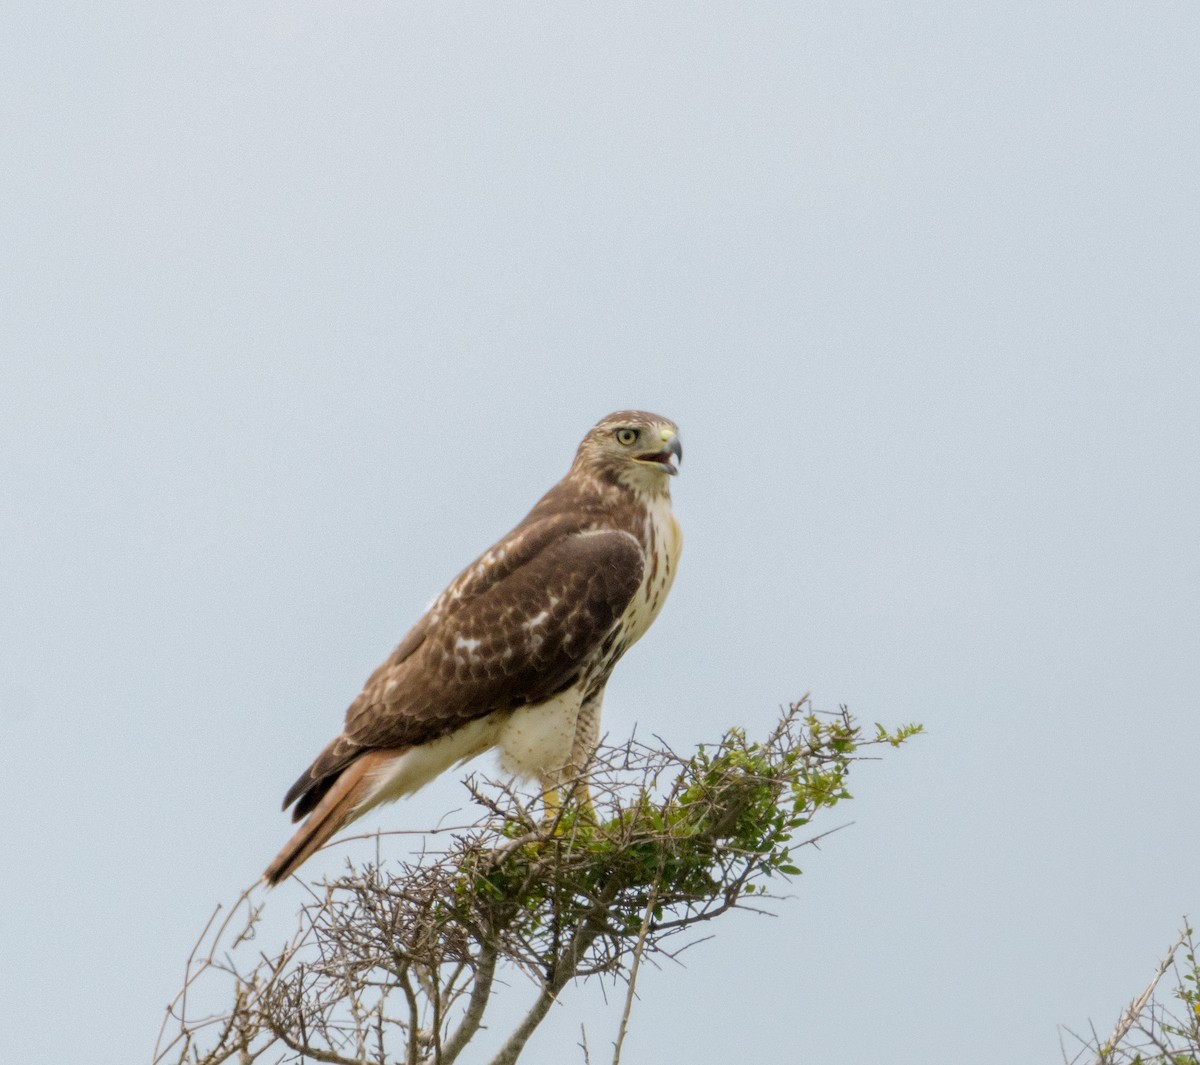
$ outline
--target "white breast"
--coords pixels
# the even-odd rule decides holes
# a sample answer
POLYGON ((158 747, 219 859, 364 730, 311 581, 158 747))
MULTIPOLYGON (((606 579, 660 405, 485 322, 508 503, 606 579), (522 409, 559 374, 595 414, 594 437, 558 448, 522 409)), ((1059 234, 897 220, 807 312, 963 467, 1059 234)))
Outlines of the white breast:
POLYGON ((665 602, 674 580, 682 545, 681 530, 671 511, 669 497, 663 494, 648 501, 644 541, 648 548, 642 583, 623 616, 622 624, 627 636, 626 647, 642 637, 657 616, 665 602))

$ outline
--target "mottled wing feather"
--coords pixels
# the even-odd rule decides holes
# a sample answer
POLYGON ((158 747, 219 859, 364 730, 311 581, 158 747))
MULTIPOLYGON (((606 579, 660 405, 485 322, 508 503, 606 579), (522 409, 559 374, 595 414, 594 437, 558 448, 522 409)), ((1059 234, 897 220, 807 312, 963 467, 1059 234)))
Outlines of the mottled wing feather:
MULTIPOLYGON (((496 559, 496 548, 457 579, 373 676, 347 711, 344 732, 322 753, 291 790, 284 806, 338 773, 365 750, 406 747, 428 742, 488 713, 542 701, 575 682, 619 620, 642 582, 644 561, 642 547, 630 533, 612 530, 564 532, 563 522, 553 520, 544 528, 517 529, 520 541, 496 559)), ((312 795, 305 794, 294 815, 303 816, 324 789, 318 786, 312 795)))
POLYGON ((421 646, 428 631, 449 619, 479 596, 487 593, 542 552, 556 540, 578 531, 578 521, 569 515, 556 515, 549 519, 519 526, 457 576, 366 682, 362 691, 347 711, 347 720, 355 715, 359 707, 372 705, 379 691, 395 673, 396 669, 421 646))

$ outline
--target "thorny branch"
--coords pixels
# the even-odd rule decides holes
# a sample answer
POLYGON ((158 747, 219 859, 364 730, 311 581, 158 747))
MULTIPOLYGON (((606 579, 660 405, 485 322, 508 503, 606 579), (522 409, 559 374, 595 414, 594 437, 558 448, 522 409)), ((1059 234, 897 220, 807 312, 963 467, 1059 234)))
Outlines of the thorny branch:
POLYGON ((818 812, 847 798, 847 773, 869 745, 898 745, 920 730, 918 725, 865 738, 847 712, 816 714, 804 698, 787 709, 767 740, 753 743, 739 729, 688 757, 635 741, 600 749, 587 773, 598 815, 594 820, 567 803, 551 824, 540 822, 512 785, 471 780, 467 788, 482 814, 475 824, 431 831, 421 854, 402 862, 349 867, 345 875, 310 890, 295 932, 276 954, 253 952, 262 913, 257 887, 244 893, 219 923, 215 913, 187 963, 182 989, 169 1007, 153 1058, 155 1065, 322 1061, 337 1065, 452 1065, 482 1029, 500 965, 524 972, 538 990, 533 1004, 492 1057, 492 1065, 512 1065, 563 989, 576 980, 608 976, 629 985, 614 1050, 618 1062, 633 1002, 633 984, 643 959, 676 956, 695 926, 769 894, 770 883, 798 874, 791 852, 822 837, 815 834, 796 842, 818 812), (196 1001, 200 998, 233 1003, 206 1015, 196 1001))
POLYGON ((1185 926, 1158 964, 1148 986, 1122 1012, 1108 1040, 1101 1040, 1094 1030, 1087 1038, 1065 1030, 1080 1048, 1071 1058, 1063 1048, 1063 1060, 1072 1065, 1200 1065, 1200 973, 1193 934, 1185 919, 1185 926), (1158 994, 1159 984, 1169 973, 1174 977, 1171 996, 1177 1004, 1172 1006, 1162 1001, 1158 994))

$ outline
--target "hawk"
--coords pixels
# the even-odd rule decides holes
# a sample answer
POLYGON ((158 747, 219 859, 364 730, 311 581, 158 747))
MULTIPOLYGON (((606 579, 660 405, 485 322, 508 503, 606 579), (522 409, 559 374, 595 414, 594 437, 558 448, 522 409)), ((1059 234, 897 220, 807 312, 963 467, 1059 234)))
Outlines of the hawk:
MULTIPOLYGON (((681 533, 670 507, 669 482, 683 456, 677 426, 670 420, 642 411, 619 411, 603 419, 585 435, 567 475, 544 495, 521 523, 457 576, 368 680, 346 712, 344 726, 286 793, 282 807, 303 823, 263 874, 272 886, 291 874, 339 830, 377 805, 411 794, 439 774, 491 748, 498 748, 506 771, 539 781, 552 813, 566 782, 578 779, 598 741, 602 698, 607 680, 621 655, 646 632, 662 607, 673 582, 681 549, 681 533)), ((581 806, 590 806, 585 784, 575 785, 581 806)))

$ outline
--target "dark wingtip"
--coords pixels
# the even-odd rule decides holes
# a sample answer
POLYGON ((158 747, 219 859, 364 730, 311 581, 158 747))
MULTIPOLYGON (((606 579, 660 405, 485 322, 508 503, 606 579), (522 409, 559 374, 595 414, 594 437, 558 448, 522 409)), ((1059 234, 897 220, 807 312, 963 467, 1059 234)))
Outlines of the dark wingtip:
MULTIPOLYGON (((306 769, 287 791, 282 802, 281 809, 285 811, 303 795, 314 783, 310 768, 306 769)), ((299 811, 293 811, 293 821, 298 820, 300 816, 299 811)))
POLYGON ((292 822, 298 822, 308 815, 318 804, 341 775, 341 770, 315 781, 309 773, 301 778, 285 798, 285 810, 294 800, 295 806, 291 813, 292 822))

